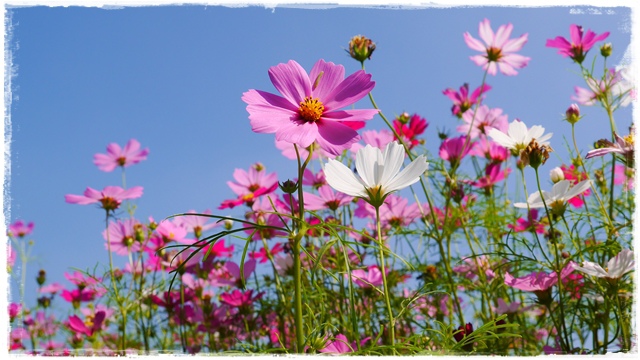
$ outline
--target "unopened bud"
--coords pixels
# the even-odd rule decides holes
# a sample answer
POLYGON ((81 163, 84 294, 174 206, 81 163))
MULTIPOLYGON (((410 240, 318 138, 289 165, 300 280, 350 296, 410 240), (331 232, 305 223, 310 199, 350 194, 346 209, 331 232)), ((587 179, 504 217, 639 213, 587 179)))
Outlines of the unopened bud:
POLYGON ((556 167, 550 171, 550 176, 551 180, 554 184, 565 179, 564 174, 564 173, 560 167, 556 167))
POLYGON ((528 146, 524 149, 520 155, 520 158, 524 165, 529 165, 533 168, 536 169, 547 161, 549 157, 549 153, 553 151, 550 147, 546 145, 542 145, 538 144, 536 140, 532 139, 528 146))
POLYGON ((351 57, 357 60, 362 63, 366 60, 370 58, 376 47, 374 42, 362 35, 358 35, 353 37, 349 43, 349 47, 348 51, 351 57))
POLYGON ((601 55, 606 58, 607 57, 609 57, 612 53, 612 44, 610 43, 606 43, 602 45, 600 49, 601 55))
POLYGON ((283 192, 288 194, 292 194, 296 192, 298 188, 298 183, 291 180, 287 180, 279 184, 280 188, 283 192))
POLYGON ((228 230, 232 229, 234 221, 233 223, 233 221, 229 219, 225 219, 224 222, 224 227, 227 231, 228 230))
POLYGON ((574 103, 569 106, 565 113, 565 120, 571 124, 573 124, 577 123, 580 119, 580 110, 578 105, 574 103))
POLYGON ((41 270, 38 273, 38 277, 37 275, 36 280, 39 286, 42 286, 46 281, 46 274, 45 270, 41 270))

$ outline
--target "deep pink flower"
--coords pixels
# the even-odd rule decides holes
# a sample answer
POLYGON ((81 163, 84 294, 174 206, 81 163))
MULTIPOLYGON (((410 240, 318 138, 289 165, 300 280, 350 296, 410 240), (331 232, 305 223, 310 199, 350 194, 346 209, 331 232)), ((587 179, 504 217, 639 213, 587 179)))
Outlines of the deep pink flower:
MULTIPOLYGON (((424 133, 424 132, 428 126, 427 120, 421 117, 417 114, 412 115, 409 119, 408 113, 403 113, 400 117, 393 120, 393 126, 395 131, 411 150, 422 142, 417 137, 424 133)), ((394 136, 393 140, 399 140, 394 136)))
POLYGON ((263 195, 274 192, 278 187, 277 173, 273 173, 267 174, 264 165, 257 163, 250 167, 248 172, 242 169, 235 169, 233 176, 236 182, 228 181, 227 184, 238 197, 234 199, 223 201, 219 209, 231 208, 243 204, 250 206, 254 203, 255 199, 263 195))
POLYGON ((110 143, 107 147, 107 154, 94 154, 94 164, 97 165, 100 170, 107 172, 112 172, 117 166, 126 167, 138 163, 143 160, 146 160, 149 150, 147 149, 140 150, 140 143, 135 139, 131 139, 122 149, 117 143, 110 143))
MULTIPOLYGON (((261 247, 259 251, 252 252, 249 254, 250 258, 255 259, 260 263, 265 263, 269 261, 268 255, 265 247, 261 247)), ((271 255, 274 256, 284 250, 283 244, 281 243, 276 243, 270 251, 271 255)))
POLYGON ((96 203, 101 203, 101 208, 110 211, 117 209, 123 200, 138 198, 143 194, 143 187, 137 186, 126 190, 117 186, 107 186, 101 191, 96 190, 89 187, 85 190, 84 195, 76 195, 68 194, 64 196, 67 203, 86 205, 96 203))
POLYGON ((75 289, 71 291, 67 290, 62 290, 61 297, 68 302, 72 303, 76 307, 80 306, 80 302, 86 302, 93 301, 96 296, 96 291, 89 289, 85 289, 81 290, 75 289))
POLYGON ((243 292, 237 289, 230 293, 224 293, 220 295, 220 301, 225 304, 235 307, 248 307, 252 305, 254 301, 262 297, 263 293, 260 293, 253 297, 253 289, 243 292))
POLYGON ((464 35, 465 42, 471 49, 482 52, 483 54, 470 57, 471 60, 492 75, 496 75, 498 67, 502 73, 506 75, 517 75, 516 69, 524 68, 528 63, 530 58, 514 53, 520 50, 527 41, 528 34, 525 34, 518 38, 514 39, 509 39, 513 28, 513 24, 501 25, 495 34, 491 28, 488 18, 479 23, 479 34, 484 43, 474 38, 467 31, 464 35))
POLYGON ((69 316, 67 327, 74 332, 79 334, 83 334, 90 337, 96 332, 101 330, 102 324, 105 319, 105 315, 106 315, 104 311, 99 311, 92 317, 87 316, 86 323, 81 320, 78 316, 75 315, 69 316))
POLYGON ((502 115, 502 109, 498 108, 489 109, 487 105, 482 105, 474 111, 468 111, 463 114, 462 117, 464 124, 458 126, 456 129, 461 134, 466 135, 469 133, 470 138, 474 139, 482 135, 486 136, 491 129, 495 129, 504 132, 508 132, 508 117, 506 114, 502 115))
POLYGON ((336 210, 340 207, 349 204, 354 198, 340 192, 334 192, 330 185, 324 185, 318 189, 318 195, 305 192, 304 197, 305 208, 312 211, 325 209, 336 210))
MULTIPOLYGON (((588 178, 586 174, 577 170, 573 164, 568 167, 562 164, 561 169, 564 175, 564 179, 571 181, 572 186, 574 186, 580 182, 588 178)), ((576 196, 566 201, 577 208, 583 206, 584 202, 580 196, 576 196)), ((588 189, 581 194, 583 196, 590 196, 590 189, 588 189)))
MULTIPOLYGON (((458 327, 458 329, 454 332, 453 336, 457 343, 461 343, 464 339, 472 334, 474 330, 471 323, 467 323, 466 325, 462 325, 458 327)), ((473 341, 469 341, 465 342, 463 346, 462 345, 463 350, 468 351, 473 351, 473 341)))
POLYGON ((468 110, 474 105, 479 103, 483 98, 484 94, 492 88, 489 85, 485 84, 475 89, 469 97, 469 85, 466 83, 460 87, 459 92, 456 92, 455 89, 449 88, 443 91, 443 94, 450 98, 453 101, 452 114, 460 118, 468 110))
POLYGON ((476 187, 483 188, 487 190, 492 189, 495 184, 505 179, 509 174, 511 170, 510 168, 506 168, 504 171, 500 171, 500 164, 493 163, 486 165, 485 172, 485 176, 480 178, 476 181, 471 182, 471 185, 476 187))
POLYGON ((83 289, 90 286, 94 285, 102 281, 102 279, 83 274, 84 273, 77 271, 72 272, 74 273, 64 273, 65 278, 77 286, 78 288, 83 289))
POLYGON ((607 38, 610 32, 606 32, 600 35, 596 34, 589 29, 586 34, 583 34, 583 27, 572 23, 570 26, 570 34, 571 42, 563 37, 559 36, 554 39, 548 39, 546 43, 546 47, 551 47, 559 49, 558 53, 565 57, 569 57, 576 62, 581 64, 585 58, 587 53, 593 46, 597 42, 607 38))
POLYGON ((351 270, 351 276, 354 283, 363 288, 367 288, 379 286, 383 285, 382 277, 382 273, 376 265, 372 265, 367 268, 367 271, 361 269, 351 270))
POLYGON ((535 231, 536 233, 543 234, 545 230, 544 224, 540 223, 537 219, 538 215, 538 209, 530 209, 528 214, 527 219, 519 218, 516 225, 510 224, 506 225, 515 232, 531 231, 535 231))
POLYGON ((353 352, 353 348, 350 345, 346 336, 342 334, 338 334, 333 341, 329 341, 323 349, 318 350, 319 352, 324 353, 341 354, 346 353, 353 352))
POLYGON ((375 82, 371 81, 371 75, 359 70, 345 79, 344 67, 321 59, 314 66, 309 75, 297 62, 290 60, 287 64, 282 63, 269 69, 269 76, 274 86, 283 96, 280 96, 254 89, 244 93, 242 99, 247 104, 252 130, 258 133, 275 133, 276 139, 294 143, 306 149, 316 140, 320 148, 333 155, 338 155, 358 140, 358 134, 354 129, 342 122, 367 121, 377 114, 379 110, 371 109, 362 110, 358 109, 339 110, 353 104, 368 94, 375 87, 375 82))
POLYGON ((471 142, 465 147, 466 137, 465 135, 455 138, 448 138, 443 141, 439 149, 439 156, 444 160, 449 161, 451 167, 457 167, 462 159, 467 155, 473 146, 471 142))
POLYGON ((30 222, 26 225, 22 220, 18 220, 13 223, 9 225, 7 235, 11 237, 17 237, 21 238, 28 235, 32 232, 34 227, 34 223, 30 222))
POLYGON ((256 259, 251 259, 244 263, 243 272, 241 278, 240 266, 234 262, 229 261, 225 263, 224 267, 226 271, 227 279, 219 279, 218 284, 225 284, 240 287, 242 287, 242 280, 247 283, 251 274, 255 271, 256 265, 256 259))
POLYGON ((18 315, 22 310, 22 305, 18 303, 10 303, 8 308, 9 318, 10 316, 10 321, 13 321, 15 317, 19 316, 18 315))

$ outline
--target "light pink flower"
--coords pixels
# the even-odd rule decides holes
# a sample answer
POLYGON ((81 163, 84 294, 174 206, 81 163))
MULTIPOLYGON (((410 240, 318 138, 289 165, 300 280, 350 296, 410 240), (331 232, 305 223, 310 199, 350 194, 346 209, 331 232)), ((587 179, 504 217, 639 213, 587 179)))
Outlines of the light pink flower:
POLYGON ((614 133, 616 140, 616 144, 606 139, 599 140, 598 143, 603 147, 589 151, 585 157, 585 159, 590 159, 588 158, 603 156, 610 153, 618 154, 622 155, 622 160, 630 167, 634 166, 634 143, 633 139, 634 137, 633 133, 623 138, 616 133, 614 133))
POLYGON ((384 151, 385 147, 394 140, 394 136, 392 132, 388 130, 384 129, 379 131, 373 130, 364 131, 361 136, 363 141, 365 145, 358 142, 353 144, 350 149, 353 158, 355 158, 357 152, 365 146, 370 145, 374 147, 384 151))
POLYGON ((572 23, 570 26, 570 41, 563 37, 559 36, 554 39, 547 39, 546 47, 558 48, 558 53, 564 57, 569 57, 578 63, 582 63, 585 58, 587 53, 593 46, 597 42, 606 39, 610 33, 608 32, 598 35, 589 29, 586 34, 583 34, 583 27, 572 23))
MULTIPOLYGON (((524 277, 519 278, 515 278, 510 274, 507 271, 504 276, 505 284, 509 286, 523 291, 536 292, 545 291, 549 289, 557 283, 557 275, 555 272, 549 273, 543 271, 539 272, 534 272, 524 277)), ((570 275, 576 265, 572 260, 561 270, 561 278, 563 279, 570 275)))
POLYGON ((60 291, 64 289, 63 285, 62 285, 58 283, 53 283, 51 284, 45 285, 39 288, 38 292, 45 294, 55 294, 60 291))
POLYGON ((146 160, 149 150, 147 149, 140 150, 140 144, 136 139, 132 139, 122 148, 117 143, 110 143, 107 147, 107 154, 94 154, 94 164, 97 165, 100 170, 107 172, 112 172, 117 166, 126 167, 138 163, 143 160, 146 160))
POLYGON ((487 281, 491 281, 495 277, 495 273, 490 267, 490 260, 486 255, 481 255, 476 257, 468 257, 463 259, 463 264, 457 266, 452 269, 455 272, 463 274, 466 278, 471 279, 475 278, 478 274, 479 271, 484 271, 487 281))
POLYGON ((136 219, 127 219, 122 221, 112 222, 109 224, 108 229, 103 231, 103 237, 106 239, 105 248, 109 249, 119 255, 126 255, 130 252, 136 252, 140 250, 141 246, 140 242, 136 241, 135 227, 139 225, 136 219))
POLYGON ((485 84, 475 89, 469 97, 469 85, 466 83, 460 87, 459 92, 456 92, 455 89, 449 88, 443 91, 443 94, 450 98, 454 102, 451 110, 453 115, 460 117, 474 105, 478 103, 482 100, 485 93, 491 89, 490 85, 485 84))
POLYGON ((625 190, 629 190, 634 188, 634 179, 635 169, 631 168, 624 165, 616 165, 614 173, 615 173, 614 184, 619 185, 623 185, 625 190))
POLYGON ((485 169, 485 176, 480 178, 476 181, 471 182, 471 185, 477 187, 482 188, 487 190, 492 189, 495 184, 505 179, 509 174, 512 169, 508 168, 500 172, 500 164, 495 164, 493 163, 488 165, 485 169))
POLYGON ((64 196, 67 203, 86 205, 96 203, 100 203, 102 208, 108 211, 111 211, 117 209, 123 200, 138 198, 143 194, 143 187, 137 186, 126 190, 117 186, 107 186, 101 191, 96 190, 89 187, 85 190, 84 195, 75 195, 69 194, 64 196))
POLYGON ((34 227, 34 223, 30 222, 26 225, 22 220, 18 220, 13 223, 9 225, 7 235, 11 237, 17 237, 21 238, 28 235, 32 232, 34 227))
POLYGON ((180 226, 184 228, 189 232, 193 232, 196 238, 200 238, 203 232, 224 224, 221 222, 216 222, 206 223, 213 218, 205 216, 200 216, 199 214, 207 215, 211 215, 212 213, 208 208, 201 213, 198 213, 194 210, 190 210, 185 214, 195 214, 193 215, 187 215, 177 216, 175 219, 175 223, 180 226))
POLYGON ((227 184, 238 197, 235 199, 224 201, 218 209, 231 208, 244 203, 250 206, 254 203, 255 199, 261 196, 275 191, 278 186, 277 174, 273 173, 267 174, 264 165, 257 163, 250 167, 248 172, 242 169, 235 169, 233 176, 236 182, 228 181, 227 184))
POLYGON ((457 127, 456 130, 460 133, 465 135, 469 132, 470 139, 474 139, 482 135, 486 136, 491 129, 495 129, 505 133, 508 129, 508 117, 506 114, 502 115, 502 109, 498 108, 489 109, 487 105, 481 105, 475 112, 475 120, 474 117, 474 111, 467 111, 461 116, 465 123, 457 127))
POLYGON ((500 163, 505 161, 509 157, 510 153, 508 149, 485 137, 481 137, 478 141, 475 142, 473 148, 469 151, 469 155, 481 157, 485 158, 493 163, 500 163))
POLYGON ((527 41, 528 34, 525 34, 518 38, 514 39, 509 39, 513 28, 513 24, 501 25, 495 34, 492 30, 488 19, 484 19, 479 25, 479 34, 484 43, 474 38, 467 31, 464 35, 465 42, 471 49, 482 52, 483 54, 470 57, 471 60, 492 75, 496 75, 498 67, 503 74, 511 76, 517 74, 516 69, 524 68, 528 63, 530 58, 514 53, 520 50, 527 41))
POLYGON ((221 284, 225 284, 234 286, 241 287, 243 278, 245 283, 248 282, 250 275, 255 271, 256 265, 256 259, 251 259, 244 263, 243 271, 241 277, 240 266, 234 262, 229 261, 225 263, 224 267, 229 277, 228 279, 220 279, 219 282, 221 284))
POLYGON ((376 84, 371 80, 371 75, 359 70, 345 79, 344 67, 321 59, 314 66, 309 74, 296 62, 291 59, 287 64, 282 63, 269 69, 269 76, 274 86, 283 96, 252 89, 244 93, 242 99, 247 104, 252 130, 258 133, 275 133, 276 139, 293 143, 305 148, 317 141, 320 148, 333 155, 338 155, 358 140, 357 131, 342 122, 350 122, 368 120, 377 114, 377 110, 371 109, 361 110, 357 109, 339 110, 353 104, 368 94, 376 84))
POLYGON ((349 204, 354 198, 340 192, 334 192, 330 185, 324 185, 318 189, 318 195, 305 192, 304 197, 305 208, 309 210, 320 210, 325 209, 336 210, 340 207, 349 204))
POLYGON ((325 176, 323 170, 321 169, 314 174, 311 170, 305 168, 303 175, 302 184, 308 186, 310 186, 317 189, 322 186, 327 184, 325 176))

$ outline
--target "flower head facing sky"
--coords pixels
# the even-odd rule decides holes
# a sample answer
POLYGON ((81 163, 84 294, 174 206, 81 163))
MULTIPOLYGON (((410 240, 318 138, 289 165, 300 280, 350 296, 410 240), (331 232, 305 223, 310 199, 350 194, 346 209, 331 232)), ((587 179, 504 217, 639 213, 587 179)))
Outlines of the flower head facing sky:
POLYGON ((334 156, 339 154, 358 140, 358 133, 345 122, 359 122, 373 118, 379 111, 374 109, 340 109, 353 104, 368 94, 375 87, 375 82, 371 81, 371 75, 359 70, 345 79, 345 70, 343 66, 319 59, 309 74, 296 62, 291 60, 287 63, 282 63, 269 69, 269 76, 274 86, 283 96, 280 96, 258 90, 251 89, 243 94, 242 100, 246 103, 252 130, 258 133, 275 133, 276 139, 293 143, 306 148, 316 140, 321 149, 334 156))
POLYGON ((511 150, 514 154, 519 155, 521 151, 525 149, 534 138, 540 146, 549 146, 548 140, 552 137, 553 133, 544 134, 544 128, 538 125, 535 125, 529 128, 521 121, 517 119, 508 124, 507 134, 506 133, 495 128, 490 129, 487 134, 490 137, 498 144, 511 150))
POLYGON ((611 279, 618 279, 628 272, 633 271, 635 268, 634 252, 628 249, 623 249, 613 258, 607 263, 607 268, 603 269, 599 264, 587 261, 583 262, 582 266, 575 266, 575 269, 584 273, 597 277, 611 279))
POLYGON ((140 144, 136 139, 132 139, 122 148, 116 143, 110 143, 107 147, 107 154, 94 154, 94 163, 101 171, 110 172, 119 166, 124 168, 137 163, 146 159, 149 152, 149 149, 140 149, 140 144))
POLYGON ((460 118, 462 115, 474 105, 479 103, 483 98, 484 94, 492 88, 489 85, 485 84, 475 89, 471 95, 469 95, 469 86, 467 82, 459 88, 459 92, 456 92, 455 89, 449 88, 443 91, 443 94, 448 97, 453 101, 452 114, 460 118))
POLYGON ((330 186, 339 191, 348 195, 362 198, 376 207, 380 207, 388 194, 414 184, 427 169, 428 165, 425 158, 422 154, 400 172, 404 157, 404 150, 403 146, 394 141, 387 145, 384 152, 369 145, 359 150, 356 156, 356 166, 358 177, 347 167, 337 160, 329 159, 324 170, 326 179, 330 186))
POLYGON ((492 75, 496 75, 498 68, 502 74, 511 76, 517 75, 516 69, 524 68, 528 63, 530 58, 514 53, 520 50, 527 41, 528 34, 524 34, 518 38, 510 39, 513 28, 513 24, 501 25, 494 34, 488 19, 484 19, 479 25, 479 35, 483 42, 479 41, 470 35, 469 32, 464 33, 464 39, 467 45, 472 49, 484 53, 470 57, 471 60, 492 75))
POLYGON ((529 196, 526 203, 514 203, 514 206, 518 208, 543 208, 546 203, 552 212, 560 215, 565 212, 567 201, 570 199, 583 193, 590 188, 592 181, 590 180, 584 180, 571 187, 572 181, 567 179, 559 181, 552 186, 552 192, 542 191, 542 197, 539 191, 534 193, 529 196))
POLYGON ((9 225, 7 235, 13 237, 17 237, 21 238, 30 234, 33 230, 34 226, 34 222, 25 223, 21 220, 18 220, 13 223, 9 225))
POLYGON ((609 35, 609 31, 599 35, 588 29, 585 35, 582 27, 573 23, 570 27, 570 41, 563 37, 559 36, 554 39, 548 39, 546 43, 546 47, 558 48, 558 53, 564 57, 569 57, 578 63, 583 63, 587 53, 593 46, 597 42, 606 39, 609 35))

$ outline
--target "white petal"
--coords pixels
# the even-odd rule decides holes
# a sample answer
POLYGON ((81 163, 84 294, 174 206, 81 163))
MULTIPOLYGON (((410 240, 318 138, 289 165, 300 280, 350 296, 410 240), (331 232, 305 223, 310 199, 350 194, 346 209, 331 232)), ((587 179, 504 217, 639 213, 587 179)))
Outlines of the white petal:
POLYGON ((393 141, 388 144, 385 149, 384 156, 384 167, 382 175, 380 181, 380 185, 384 188, 386 188, 386 184, 392 180, 398 173, 404 161, 404 147, 397 142, 393 141))
POLYGON ((635 262, 634 258, 633 251, 628 249, 624 249, 613 258, 609 260, 608 265, 609 277, 614 278, 619 278, 628 272, 634 270, 635 266, 635 262))
POLYGON ((574 186, 563 196, 565 200, 567 200, 572 198, 586 191, 591 185, 592 181, 590 180, 584 180, 574 186))
POLYGON ((504 147, 511 149, 515 148, 515 143, 512 138, 508 135, 494 128, 491 128, 488 133, 488 134, 495 142, 504 147))
POLYGON ((584 262, 583 263, 583 267, 576 265, 575 264, 574 269, 593 276, 600 277, 607 277, 608 273, 599 265, 595 263, 586 261, 584 262))
POLYGON ((553 201, 561 199, 565 199, 565 196, 568 192, 571 185, 571 181, 569 180, 562 180, 557 183, 553 185, 551 193, 551 199, 546 198, 545 196, 545 200, 548 204, 551 201, 553 201))
POLYGON ((364 189, 364 185, 355 175, 350 169, 340 162, 331 158, 324 168, 325 177, 330 186, 336 190, 352 196, 365 197, 367 196, 364 189))
POLYGON ((528 145, 530 138, 527 142, 528 134, 528 130, 524 122, 517 120, 513 120, 509 125, 508 134, 509 136, 515 144, 521 144, 528 145))
POLYGON ((427 170, 428 166, 426 159, 424 155, 420 155, 411 163, 406 167, 391 180, 383 190, 387 193, 398 190, 402 189, 413 184, 417 182, 422 174, 427 170))
POLYGON ((366 146, 358 151, 356 155, 356 168, 366 187, 372 188, 378 185, 379 174, 383 165, 383 161, 381 152, 379 149, 367 144, 366 146))

